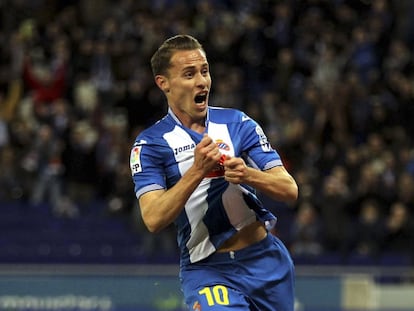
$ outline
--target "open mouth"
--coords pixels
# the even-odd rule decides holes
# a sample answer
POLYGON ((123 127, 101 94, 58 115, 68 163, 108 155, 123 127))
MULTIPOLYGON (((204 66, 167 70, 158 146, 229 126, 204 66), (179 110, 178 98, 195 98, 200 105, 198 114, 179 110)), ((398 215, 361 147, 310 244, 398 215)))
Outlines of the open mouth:
POLYGON ((200 93, 202 94, 197 94, 194 99, 195 101, 195 103, 200 104, 206 101, 207 95, 207 93, 200 93))

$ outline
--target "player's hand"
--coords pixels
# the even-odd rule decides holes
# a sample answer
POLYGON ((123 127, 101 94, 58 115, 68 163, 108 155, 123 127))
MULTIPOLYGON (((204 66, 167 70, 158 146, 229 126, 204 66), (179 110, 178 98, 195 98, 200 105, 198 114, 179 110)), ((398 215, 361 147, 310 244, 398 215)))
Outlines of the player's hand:
POLYGON ((221 155, 220 151, 217 145, 212 138, 205 134, 201 141, 197 145, 194 152, 194 164, 197 168, 197 169, 201 170, 206 174, 213 170, 217 166, 220 159, 221 155))
POLYGON ((223 162, 224 172, 224 176, 227 181, 236 184, 244 183, 247 179, 249 175, 249 172, 248 167, 242 158, 225 156, 227 157, 226 158, 223 162))

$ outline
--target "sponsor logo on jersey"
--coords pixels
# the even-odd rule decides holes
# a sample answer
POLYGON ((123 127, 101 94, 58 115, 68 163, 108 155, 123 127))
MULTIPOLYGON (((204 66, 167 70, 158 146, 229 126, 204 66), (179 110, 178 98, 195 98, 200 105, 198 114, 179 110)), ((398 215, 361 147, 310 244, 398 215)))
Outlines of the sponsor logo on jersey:
POLYGON ((177 155, 180 153, 185 152, 189 150, 193 150, 195 147, 196 146, 195 143, 194 143, 174 148, 174 154, 177 155))
POLYGON ((251 119, 251 118, 245 115, 243 115, 241 119, 242 121, 243 122, 251 119))
POLYGON ((142 169, 140 155, 142 147, 143 146, 136 146, 131 150, 130 161, 130 166, 132 174, 133 175, 142 171, 142 169))

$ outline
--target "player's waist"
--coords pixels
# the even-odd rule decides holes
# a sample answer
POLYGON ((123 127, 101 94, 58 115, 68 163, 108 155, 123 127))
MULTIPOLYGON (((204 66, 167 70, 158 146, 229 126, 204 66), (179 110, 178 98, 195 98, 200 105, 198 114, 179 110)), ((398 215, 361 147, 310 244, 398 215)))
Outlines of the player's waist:
POLYGON ((221 245, 217 252, 225 252, 236 251, 244 248, 259 242, 263 240, 267 235, 267 231, 263 223, 259 222, 260 221, 256 221, 242 229, 226 241, 221 245))

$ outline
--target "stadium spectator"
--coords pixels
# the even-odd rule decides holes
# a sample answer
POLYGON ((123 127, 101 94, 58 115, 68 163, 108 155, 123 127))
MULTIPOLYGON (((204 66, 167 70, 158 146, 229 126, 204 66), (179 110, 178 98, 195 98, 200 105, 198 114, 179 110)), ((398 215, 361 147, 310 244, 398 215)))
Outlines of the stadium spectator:
POLYGON ((320 256, 323 252, 323 230, 321 220, 317 209, 309 202, 305 201, 300 203, 294 220, 292 221, 290 235, 289 248, 293 256, 308 257, 315 257, 320 256))
POLYGON ((413 218, 407 206, 404 203, 398 202, 393 203, 387 216, 385 226, 386 224, 385 236, 383 246, 383 251, 388 253, 395 253, 399 255, 412 256, 413 252, 412 247, 406 247, 409 245, 413 245, 414 241, 414 229, 413 218))
POLYGON ((50 116, 53 109, 53 103, 58 99, 63 97, 66 90, 67 64, 62 60, 60 60, 54 65, 43 63, 39 60, 34 64, 32 59, 28 57, 24 63, 23 76, 24 80, 28 87, 34 104, 34 112, 36 117, 42 122, 46 122, 50 116))
POLYGON ((384 242, 385 231, 384 220, 384 215, 378 202, 374 199, 368 198, 361 202, 359 209, 358 216, 353 219, 348 233, 347 244, 347 251, 355 255, 370 257, 375 261, 380 256, 382 247, 384 242))

